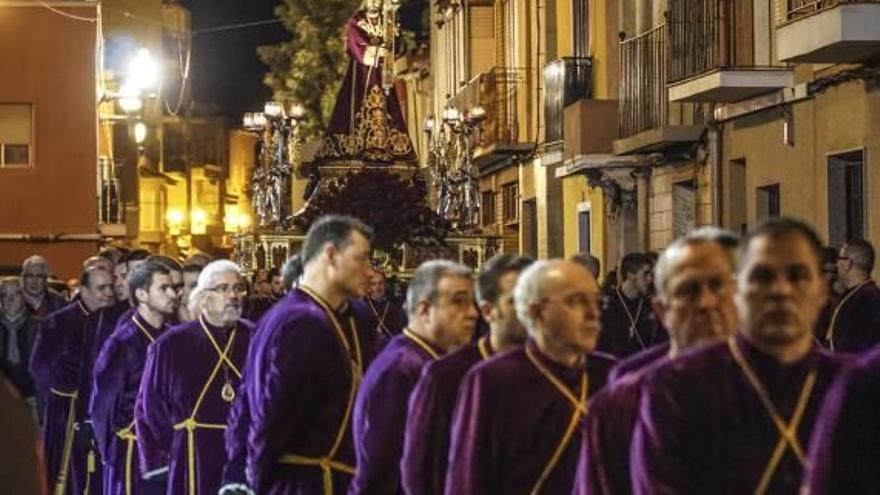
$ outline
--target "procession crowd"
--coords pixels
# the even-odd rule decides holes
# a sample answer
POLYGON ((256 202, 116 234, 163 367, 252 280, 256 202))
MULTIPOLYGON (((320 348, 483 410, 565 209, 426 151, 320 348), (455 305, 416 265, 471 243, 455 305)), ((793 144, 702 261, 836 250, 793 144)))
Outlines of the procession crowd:
POLYGON ((658 255, 631 252, 602 277, 598 260, 590 255, 537 261, 513 254, 497 254, 475 271, 454 261, 431 260, 416 268, 399 298, 380 268, 372 265, 372 228, 349 216, 324 216, 311 225, 301 251, 278 270, 258 270, 250 278, 232 261, 196 255, 183 261, 137 249, 108 248, 85 260, 77 286, 68 298, 49 288, 50 264, 39 255, 23 260, 20 276, 0 278, 0 404, 4 484, 3 493, 73 495, 407 494, 412 495, 529 494, 880 494, 880 349, 880 292, 871 277, 876 257, 871 243, 854 239, 836 249, 823 247, 811 227, 788 218, 773 218, 740 237, 713 227, 700 228, 674 241, 658 255))

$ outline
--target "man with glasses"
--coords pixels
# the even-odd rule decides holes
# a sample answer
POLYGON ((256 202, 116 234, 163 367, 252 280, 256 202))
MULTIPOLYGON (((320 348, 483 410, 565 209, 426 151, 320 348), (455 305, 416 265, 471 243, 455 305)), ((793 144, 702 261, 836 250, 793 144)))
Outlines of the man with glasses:
POLYGON ((137 465, 134 423, 134 404, 144 367, 148 346, 164 332, 167 320, 174 315, 178 292, 174 286, 169 270, 161 264, 154 260, 139 265, 127 275, 127 284, 131 293, 128 300, 137 302, 136 312, 126 321, 122 321, 104 345, 97 359, 94 370, 94 383, 90 407, 95 437, 104 463, 104 495, 136 495, 144 492, 143 485, 137 465))
POLYGON ((34 255, 23 261, 21 268, 21 274, 23 294, 27 308, 33 316, 40 320, 67 305, 68 301, 58 293, 48 288, 49 267, 47 261, 42 256, 34 255))
POLYGON ((44 435, 50 485, 55 489, 68 490, 72 493, 84 493, 85 486, 100 487, 100 479, 91 484, 95 459, 90 463, 88 453, 91 446, 91 436, 87 421, 88 398, 91 392, 92 369, 89 364, 88 354, 101 324, 104 309, 114 302, 112 274, 99 268, 89 268, 82 273, 80 290, 73 303, 50 315, 41 323, 31 357, 30 368, 45 412, 44 435))
POLYGON ((675 358, 685 351, 725 341, 736 329, 736 311, 734 301, 734 256, 722 243, 733 235, 715 228, 706 227, 694 231, 670 244, 662 253, 655 267, 656 296, 652 308, 669 332, 671 340, 668 345, 656 346, 649 351, 635 355, 641 357, 638 367, 631 361, 629 371, 621 374, 622 378, 612 382, 592 399, 586 418, 575 492, 579 494, 615 495, 632 493, 629 458, 633 430, 636 422, 643 378, 662 363, 675 358))
POLYGON ((630 453, 634 494, 683 493, 741 494, 746 493, 797 494, 802 483, 805 458, 817 414, 829 388, 846 362, 844 358, 827 354, 815 343, 812 331, 819 312, 828 295, 821 271, 821 244, 812 228, 793 219, 775 218, 760 225, 749 233, 744 243, 735 296, 740 332, 735 338, 681 356, 659 366, 644 379, 640 410, 630 453))
POLYGON ((475 284, 479 308, 489 327, 489 333, 470 345, 426 365, 410 397, 403 454, 401 462, 401 484, 408 495, 440 494, 444 491, 452 416, 459 387, 466 373, 474 366, 498 354, 517 348, 525 342, 527 332, 517 317, 513 301, 513 291, 521 271, 531 264, 533 260, 512 254, 498 254, 483 264, 475 284))
POLYGON ((200 275, 197 287, 191 293, 189 304, 191 313, 199 316, 195 321, 183 323, 164 332, 147 350, 147 357, 135 406, 135 421, 141 474, 153 488, 166 487, 168 493, 192 495, 218 492, 225 462, 224 433, 228 413, 237 394, 253 326, 241 318, 242 304, 246 289, 238 266, 229 260, 218 260, 207 265, 200 275))
POLYGON ((875 251, 872 245, 864 240, 852 240, 841 246, 837 259, 837 278, 845 290, 836 306, 831 312, 827 325, 820 337, 820 341, 834 352, 860 353, 869 350, 880 342, 880 290, 871 277, 875 261, 875 251))
POLYGON ((445 494, 464 495, 494 493, 530 493, 569 494, 572 490, 580 443, 580 425, 586 410, 587 398, 603 387, 609 370, 614 362, 612 358, 593 353, 600 331, 599 287, 590 272, 574 261, 537 261, 521 274, 514 291, 515 312, 531 337, 524 346, 478 364, 468 372, 460 388, 454 415, 445 494))
POLYGON ((400 466, 402 456, 408 399, 419 378, 423 367, 429 362, 470 343, 477 317, 471 269, 457 263, 442 260, 424 262, 415 272, 407 291, 407 306, 410 322, 400 335, 393 337, 366 373, 354 407, 353 427, 357 464, 357 471, 349 491, 350 494, 395 495, 401 492, 400 466))
POLYGON ((351 415, 357 390, 375 343, 375 329, 359 327, 350 300, 365 296, 371 269, 370 262, 372 229, 352 217, 330 215, 317 219, 310 228, 301 252, 304 271, 299 283, 287 297, 273 307, 261 320, 254 335, 245 376, 245 391, 249 416, 247 462, 251 488, 259 494, 344 494, 355 471, 355 459, 351 435, 351 415))

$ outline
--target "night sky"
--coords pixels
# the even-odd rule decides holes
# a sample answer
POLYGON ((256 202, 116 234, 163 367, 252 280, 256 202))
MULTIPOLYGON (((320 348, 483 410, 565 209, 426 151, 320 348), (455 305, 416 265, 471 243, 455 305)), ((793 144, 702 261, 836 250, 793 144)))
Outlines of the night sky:
MULTIPOLYGON (((280 23, 194 35, 191 65, 191 81, 194 99, 200 103, 213 104, 217 113, 229 116, 234 121, 239 120, 244 112, 261 110, 264 102, 271 98, 271 91, 261 82, 267 68, 259 59, 256 52, 257 46, 275 44, 289 38, 289 34, 280 23)), ((193 32, 203 29, 275 18, 273 10, 280 0, 184 0, 180 3, 190 9, 193 32)))
MULTIPOLYGON (((271 98, 271 91, 261 81, 268 68, 260 61, 256 51, 257 46, 276 44, 289 38, 289 34, 280 23, 200 34, 199 30, 235 24, 274 19, 274 9, 282 0, 181 0, 181 4, 190 9, 192 28, 194 33, 190 83, 196 101, 214 106, 215 113, 229 116, 234 121, 239 120, 244 112, 262 110, 263 104, 271 98)), ((424 8, 427 4, 427 0, 405 0, 401 10, 402 24, 407 28, 425 32, 419 27, 424 8)))

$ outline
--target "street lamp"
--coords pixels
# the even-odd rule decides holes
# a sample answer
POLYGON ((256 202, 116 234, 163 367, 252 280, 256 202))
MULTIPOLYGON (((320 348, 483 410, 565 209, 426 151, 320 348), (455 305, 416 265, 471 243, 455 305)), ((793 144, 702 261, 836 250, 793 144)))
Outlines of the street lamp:
POLYGON ((459 231, 471 231, 478 227, 478 214, 481 207, 477 179, 477 172, 472 162, 472 136, 476 129, 487 119, 487 110, 478 104, 461 111, 450 99, 442 111, 439 123, 434 116, 428 116, 423 123, 423 130, 428 137, 429 166, 434 169, 437 191, 437 213, 449 221, 459 231))
POLYGON ((258 218, 258 222, 261 227, 273 226, 280 229, 290 218, 291 171, 298 164, 301 141, 299 130, 300 126, 307 116, 307 111, 303 105, 297 103, 290 106, 288 110, 282 103, 273 101, 265 104, 262 112, 245 113, 242 122, 244 128, 260 136, 260 146, 259 159, 252 173, 251 183, 253 208, 258 218))

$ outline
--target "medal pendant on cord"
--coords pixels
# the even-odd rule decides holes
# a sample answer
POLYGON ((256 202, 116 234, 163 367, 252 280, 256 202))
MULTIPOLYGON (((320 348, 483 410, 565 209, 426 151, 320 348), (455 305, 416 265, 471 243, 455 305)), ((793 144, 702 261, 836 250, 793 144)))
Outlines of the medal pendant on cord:
POLYGON ((235 398, 236 394, 233 386, 227 381, 224 384, 221 390, 221 397, 225 402, 231 403, 235 398))

